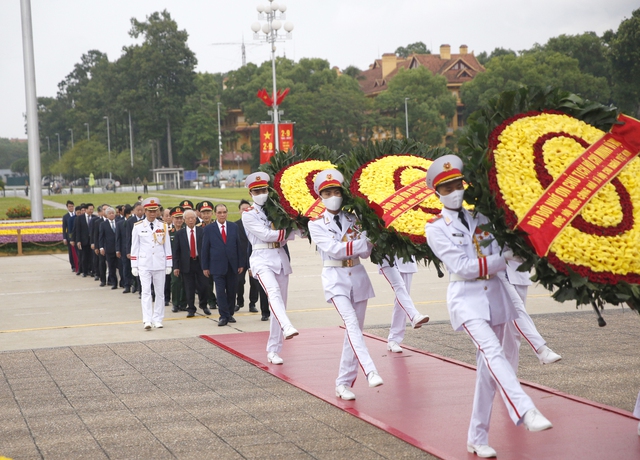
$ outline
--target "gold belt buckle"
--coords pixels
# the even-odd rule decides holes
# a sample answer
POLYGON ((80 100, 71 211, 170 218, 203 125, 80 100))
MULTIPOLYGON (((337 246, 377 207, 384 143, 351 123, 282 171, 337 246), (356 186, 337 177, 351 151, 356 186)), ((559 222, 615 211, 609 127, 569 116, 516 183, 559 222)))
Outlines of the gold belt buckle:
POLYGON ((353 259, 349 259, 344 261, 343 262, 343 267, 353 267, 354 265, 354 261, 353 259))
POLYGON ((279 242, 275 242, 274 244, 273 242, 273 248, 280 248, 280 244, 279 242))
POLYGON ((477 280, 488 280, 490 279, 490 275, 484 275, 486 276, 478 277, 477 280))

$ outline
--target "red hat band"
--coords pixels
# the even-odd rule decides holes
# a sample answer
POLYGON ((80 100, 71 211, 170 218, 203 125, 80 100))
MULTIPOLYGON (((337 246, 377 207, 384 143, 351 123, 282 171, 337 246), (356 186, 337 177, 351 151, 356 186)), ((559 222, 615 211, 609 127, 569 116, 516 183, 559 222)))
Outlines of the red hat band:
POLYGON ((446 182, 457 179, 462 179, 463 175, 460 170, 454 168, 454 169, 445 170, 436 176, 433 181, 433 185, 434 189, 439 185, 446 182))

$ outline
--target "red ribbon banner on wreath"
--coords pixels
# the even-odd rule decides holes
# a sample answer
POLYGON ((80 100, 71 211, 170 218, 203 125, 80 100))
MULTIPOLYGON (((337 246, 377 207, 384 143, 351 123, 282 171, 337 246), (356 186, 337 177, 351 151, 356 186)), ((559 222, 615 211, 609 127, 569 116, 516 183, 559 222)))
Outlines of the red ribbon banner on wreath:
POLYGON ((379 204, 382 212, 381 216, 387 228, 401 215, 408 210, 423 202, 429 196, 435 192, 426 188, 425 180, 421 178, 403 187, 379 204))
POLYGON ((640 121, 621 114, 617 120, 625 124, 615 124, 610 132, 590 146, 559 176, 551 184, 518 224, 518 228, 528 233, 528 239, 539 256, 546 256, 554 240, 569 223, 579 214, 582 209, 601 188, 615 178, 624 167, 640 153, 640 121))

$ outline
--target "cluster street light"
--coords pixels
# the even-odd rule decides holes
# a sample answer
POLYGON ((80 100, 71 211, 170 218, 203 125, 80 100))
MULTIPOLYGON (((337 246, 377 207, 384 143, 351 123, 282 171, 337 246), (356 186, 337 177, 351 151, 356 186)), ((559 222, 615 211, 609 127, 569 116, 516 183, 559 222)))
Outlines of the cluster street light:
POLYGON ((134 165, 134 159, 133 138, 133 132, 132 125, 131 114, 130 110, 127 110, 128 114, 129 129, 130 141, 130 156, 131 166, 133 169, 134 165))
POLYGON ((74 144, 73 129, 70 128, 69 130, 71 134, 71 139, 72 149, 74 148, 74 144))
MULTIPOLYGON (((110 134, 109 117, 107 116, 102 117, 107 120, 107 131, 108 151, 109 167, 111 170, 111 155, 110 138, 110 134)), ((109 179, 112 180, 112 173, 110 169, 109 174, 109 179)))
POLYGON ((279 115, 277 101, 276 70, 275 55, 276 48, 275 41, 281 41, 285 38, 289 39, 294 26, 291 22, 281 23, 286 19, 285 12, 287 7, 272 0, 266 5, 258 5, 257 10, 259 14, 257 19, 267 21, 263 24, 256 22, 251 25, 251 28, 254 33, 254 39, 262 40, 271 45, 273 92, 272 96, 273 100, 273 116, 275 139, 275 152, 279 151, 279 138, 278 133, 279 115), (278 32, 282 27, 286 33, 286 37, 282 34, 278 35, 278 32), (261 30, 265 36, 258 35, 261 30))
POLYGON ((61 156, 60 141, 60 137, 59 133, 55 133, 57 137, 58 147, 59 161, 61 160, 61 156))
POLYGON ((46 136, 48 147, 48 153, 50 156, 50 141, 49 136, 46 136))
POLYGON ((221 129, 220 108, 221 103, 219 102, 218 101, 217 106, 218 126, 219 148, 219 170, 221 174, 222 172, 223 163, 222 156, 222 144, 221 129))
POLYGON ((84 124, 87 128, 87 136, 89 142, 90 140, 90 132, 89 123, 84 123, 84 124))

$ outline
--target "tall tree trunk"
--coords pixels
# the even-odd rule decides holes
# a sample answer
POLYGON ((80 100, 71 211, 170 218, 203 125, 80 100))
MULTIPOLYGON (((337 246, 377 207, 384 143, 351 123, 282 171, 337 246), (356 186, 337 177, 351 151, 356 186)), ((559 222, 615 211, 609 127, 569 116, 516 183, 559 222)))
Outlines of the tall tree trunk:
POLYGON ((169 118, 167 118, 167 133, 168 155, 168 166, 169 168, 173 168, 173 156, 172 152, 171 131, 171 127, 169 118))
POLYGON ((156 169, 156 162, 155 145, 155 141, 150 141, 151 153, 152 165, 152 169, 156 169))
POLYGON ((156 141, 155 139, 156 145, 157 160, 156 162, 157 168, 161 168, 163 166, 160 141, 158 138, 156 141))

